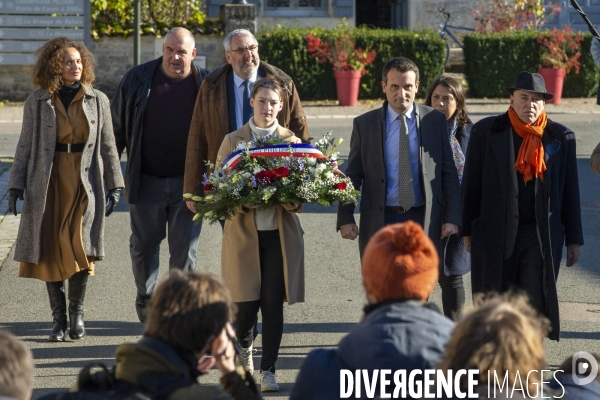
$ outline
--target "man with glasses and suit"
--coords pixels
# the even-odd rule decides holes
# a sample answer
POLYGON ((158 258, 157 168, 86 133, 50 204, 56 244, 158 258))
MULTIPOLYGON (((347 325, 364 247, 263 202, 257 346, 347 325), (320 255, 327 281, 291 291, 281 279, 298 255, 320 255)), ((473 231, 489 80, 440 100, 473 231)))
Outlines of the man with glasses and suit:
MULTIPOLYGON (((217 154, 225 135, 236 130, 246 124, 252 113, 249 101, 254 82, 259 78, 266 77, 279 83, 284 90, 283 108, 278 115, 278 124, 289 129, 305 142, 309 136, 306 119, 297 90, 291 78, 278 68, 260 61, 258 50, 258 42, 249 30, 237 29, 228 34, 223 41, 227 63, 216 69, 206 77, 197 98, 189 134, 184 179, 184 193, 203 195, 202 177, 207 170, 205 161, 216 162, 217 154)), ((195 213, 194 201, 188 199, 187 204, 191 211, 195 213)))

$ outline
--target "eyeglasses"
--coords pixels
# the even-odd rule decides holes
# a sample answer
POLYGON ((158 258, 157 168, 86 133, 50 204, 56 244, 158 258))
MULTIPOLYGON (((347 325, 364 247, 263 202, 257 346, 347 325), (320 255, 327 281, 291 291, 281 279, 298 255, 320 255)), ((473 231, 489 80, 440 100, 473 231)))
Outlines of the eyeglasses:
POLYGON ((246 53, 246 51, 254 52, 255 51, 258 49, 258 45, 254 45, 246 48, 239 48, 234 50, 230 50, 230 52, 234 52, 238 54, 238 55, 242 55, 246 53))

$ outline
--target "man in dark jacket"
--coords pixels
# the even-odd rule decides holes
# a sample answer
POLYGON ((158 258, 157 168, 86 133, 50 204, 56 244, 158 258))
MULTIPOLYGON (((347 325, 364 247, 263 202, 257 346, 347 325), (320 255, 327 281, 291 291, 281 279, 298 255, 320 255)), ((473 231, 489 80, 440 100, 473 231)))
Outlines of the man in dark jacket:
MULTIPOLYGON (((399 370, 405 370, 407 379, 411 372, 417 370, 421 373, 415 381, 422 380, 424 370, 434 368, 441 361, 445 346, 451 336, 454 326, 453 322, 438 311, 424 304, 437 284, 439 259, 434 245, 418 224, 410 221, 404 223, 388 225, 375 234, 365 249, 362 261, 362 276, 368 304, 364 310, 364 318, 340 343, 337 350, 317 349, 310 353, 301 368, 291 394, 290 400, 326 400, 342 398, 342 389, 347 398, 374 398, 366 392, 363 378, 357 384, 355 370, 366 370, 369 377, 373 377, 374 371, 389 370, 387 394, 392 395, 395 383, 392 375, 399 370), (342 380, 341 376, 347 376, 348 372, 354 377, 354 385, 348 383, 350 379, 342 380)), ((386 397, 379 391, 381 375, 375 393, 382 398, 386 397)))
POLYGON ((583 241, 578 180, 575 134, 566 127, 548 119, 544 111, 545 101, 554 96, 546 92, 545 83, 541 75, 524 71, 519 74, 513 87, 506 89, 510 96, 509 112, 499 116, 486 118, 473 125, 463 178, 463 221, 461 234, 472 257, 472 293, 495 291, 500 293, 516 287, 527 292, 534 308, 548 317, 553 325, 548 338, 558 340, 560 335, 559 308, 556 283, 562 255, 562 246, 567 245, 567 266, 571 267, 577 262, 583 241))
POLYGON ((131 226, 130 251, 137 292, 135 305, 140 321, 144 323, 146 305, 154 289, 159 273, 159 250, 161 241, 165 238, 167 223, 170 255, 169 267, 190 271, 195 271, 197 249, 201 226, 192 222, 193 214, 187 207, 183 198, 183 178, 189 129, 197 93, 208 71, 201 69, 192 63, 196 53, 194 36, 185 28, 174 28, 167 33, 160 58, 132 68, 123 78, 112 100, 111 109, 117 148, 120 155, 127 148, 127 166, 125 174, 125 197, 130 206, 131 226))
MULTIPOLYGON (((188 151, 186 161, 184 191, 196 195, 201 195, 203 191, 202 178, 207 169, 205 161, 216 162, 217 154, 224 137, 247 123, 250 116, 249 94, 252 92, 253 84, 258 78, 265 77, 275 81, 280 84, 284 92, 282 100, 283 107, 277 116, 279 125, 289 129, 297 136, 305 141, 309 138, 309 134, 305 116, 297 90, 291 78, 278 68, 260 61, 258 43, 252 33, 246 30, 240 29, 228 34, 223 41, 227 63, 211 72, 202 86, 197 98, 189 134, 188 151)), ((194 211, 194 202, 188 199, 188 207, 194 211)))

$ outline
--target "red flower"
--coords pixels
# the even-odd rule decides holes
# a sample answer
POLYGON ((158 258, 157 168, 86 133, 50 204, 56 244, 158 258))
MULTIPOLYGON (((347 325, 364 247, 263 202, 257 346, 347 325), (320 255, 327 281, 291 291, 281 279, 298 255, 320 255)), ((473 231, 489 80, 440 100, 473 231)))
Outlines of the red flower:
POLYGON ((335 184, 333 187, 338 190, 345 190, 347 188, 347 184, 345 182, 342 182, 335 184))
POLYGON ((214 186, 212 184, 208 184, 208 183, 204 185, 204 191, 209 191, 214 189, 214 186))
POLYGON ((260 181, 266 182, 267 183, 271 183, 271 181, 273 177, 273 171, 271 170, 265 170, 261 171, 256 174, 256 178, 260 181))
POLYGON ((273 174, 273 178, 278 179, 280 179, 284 177, 288 177, 289 175, 289 169, 285 167, 280 167, 276 169, 271 171, 273 174))
POLYGON ((351 38, 351 32, 346 25, 342 25, 334 31, 342 37, 335 39, 330 38, 326 41, 307 33, 306 37, 307 47, 307 52, 317 59, 320 64, 328 62, 332 65, 334 70, 361 70, 363 75, 367 74, 366 66, 374 62, 377 52, 368 46, 364 49, 360 48, 355 48, 355 40, 351 38))

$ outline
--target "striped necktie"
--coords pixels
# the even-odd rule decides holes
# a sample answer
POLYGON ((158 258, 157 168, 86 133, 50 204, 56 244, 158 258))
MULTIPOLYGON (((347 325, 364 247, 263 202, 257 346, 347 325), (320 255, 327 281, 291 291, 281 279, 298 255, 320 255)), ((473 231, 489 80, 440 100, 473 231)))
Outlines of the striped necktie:
POLYGON ((406 117, 403 113, 398 116, 400 122, 399 153, 399 175, 398 179, 399 191, 399 205, 407 210, 413 206, 415 202, 415 197, 411 164, 409 143, 408 132, 408 128, 406 122, 406 117))

